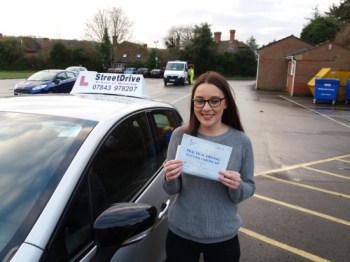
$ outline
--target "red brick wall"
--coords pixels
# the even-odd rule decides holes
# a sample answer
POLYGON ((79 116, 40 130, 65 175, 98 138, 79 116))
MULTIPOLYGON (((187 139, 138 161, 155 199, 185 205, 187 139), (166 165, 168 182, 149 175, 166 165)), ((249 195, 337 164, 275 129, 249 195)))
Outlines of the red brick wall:
POLYGON ((284 58, 287 54, 301 49, 309 46, 309 44, 293 36, 291 36, 264 47, 258 51, 259 55, 259 63, 257 85, 257 89, 280 90, 285 90, 287 83, 288 65, 288 61, 284 58))
POLYGON ((350 50, 344 48, 340 46, 333 44, 331 50, 328 50, 330 44, 326 43, 321 45, 295 56, 297 62, 295 79, 294 88, 294 94, 312 94, 307 84, 323 67, 328 67, 334 69, 350 70, 350 50))

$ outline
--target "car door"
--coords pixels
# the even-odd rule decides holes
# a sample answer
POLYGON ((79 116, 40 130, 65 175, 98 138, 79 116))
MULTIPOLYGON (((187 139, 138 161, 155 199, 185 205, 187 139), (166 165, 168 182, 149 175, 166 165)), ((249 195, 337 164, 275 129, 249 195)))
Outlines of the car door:
POLYGON ((67 80, 68 78, 65 72, 61 72, 56 76, 56 80, 57 80, 55 88, 54 88, 56 93, 67 93, 67 91, 69 87, 69 81, 67 80))
POLYGON ((74 73, 75 72, 66 72, 67 76, 67 85, 65 89, 62 91, 65 93, 70 93, 76 81, 77 77, 74 73))
POLYGON ((170 197, 162 189, 161 180, 164 176, 161 165, 160 156, 164 157, 156 147, 154 138, 156 136, 152 122, 152 118, 147 112, 139 112, 125 119, 119 123, 104 137, 84 173, 58 225, 45 253, 43 261, 90 261, 95 251, 93 223, 98 216, 111 205, 122 202, 136 202, 149 204, 155 206, 160 217, 153 231, 142 241, 120 249, 115 254, 112 261, 164 261, 165 256, 164 243, 167 230, 167 217, 166 212, 170 197))

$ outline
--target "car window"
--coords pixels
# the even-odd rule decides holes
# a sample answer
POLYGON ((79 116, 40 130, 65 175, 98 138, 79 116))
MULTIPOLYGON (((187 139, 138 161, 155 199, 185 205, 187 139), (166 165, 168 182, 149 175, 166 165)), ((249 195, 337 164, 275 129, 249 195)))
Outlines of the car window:
POLYGON ((165 160, 166 158, 168 146, 172 133, 174 129, 181 125, 177 119, 176 115, 175 115, 174 111, 170 110, 156 110, 150 112, 150 122, 153 123, 154 133, 155 149, 157 153, 157 168, 159 168, 165 160))
MULTIPOLYGON (((94 205, 92 205, 94 196, 89 189, 89 184, 91 185, 93 180, 88 181, 88 176, 86 176, 79 185, 76 191, 73 195, 68 206, 64 216, 62 217, 58 227, 55 232, 46 252, 42 261, 53 261, 62 262, 69 261, 79 253, 80 259, 88 251, 88 247, 94 246, 92 229, 95 218, 93 215, 92 209, 94 205), (86 250, 86 252, 81 252, 82 250, 86 250)), ((93 190, 94 185, 91 186, 93 190)))
POLYGON ((103 144, 93 162, 92 171, 95 172, 105 188, 108 205, 119 202, 130 201, 141 187, 145 186, 147 182, 153 175, 156 169, 156 156, 152 138, 147 121, 145 113, 140 113, 130 117, 119 124, 111 133, 103 144))
POLYGON ((69 165, 71 161, 95 123, 73 119, 33 114, 7 113, 0 112, 0 199, 0 262, 10 249, 22 243, 46 204, 69 165))
POLYGON ((66 72, 69 79, 70 78, 74 78, 77 76, 72 72, 66 72))
POLYGON ((57 79, 62 80, 60 81, 65 80, 67 79, 66 73, 64 72, 60 73, 59 73, 56 78, 57 79))

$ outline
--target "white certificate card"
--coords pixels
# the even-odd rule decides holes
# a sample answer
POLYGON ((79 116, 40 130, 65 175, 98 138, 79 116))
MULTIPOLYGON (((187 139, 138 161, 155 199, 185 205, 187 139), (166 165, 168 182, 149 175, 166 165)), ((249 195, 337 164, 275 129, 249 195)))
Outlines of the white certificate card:
POLYGON ((227 146, 184 134, 182 139, 181 146, 179 146, 178 151, 175 158, 183 161, 183 167, 182 171, 188 174, 194 175, 210 179, 219 181, 219 171, 226 171, 229 160, 232 150, 232 148, 227 146))

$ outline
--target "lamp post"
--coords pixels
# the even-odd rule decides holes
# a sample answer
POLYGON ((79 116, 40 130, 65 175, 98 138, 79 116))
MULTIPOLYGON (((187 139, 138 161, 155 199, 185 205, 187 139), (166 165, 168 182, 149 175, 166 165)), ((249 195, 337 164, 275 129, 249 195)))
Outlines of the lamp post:
POLYGON ((156 64, 156 70, 158 68, 157 61, 158 63, 157 50, 157 46, 158 40, 153 42, 156 44, 156 58, 155 56, 156 64))

